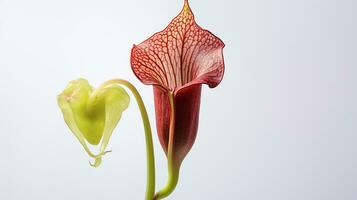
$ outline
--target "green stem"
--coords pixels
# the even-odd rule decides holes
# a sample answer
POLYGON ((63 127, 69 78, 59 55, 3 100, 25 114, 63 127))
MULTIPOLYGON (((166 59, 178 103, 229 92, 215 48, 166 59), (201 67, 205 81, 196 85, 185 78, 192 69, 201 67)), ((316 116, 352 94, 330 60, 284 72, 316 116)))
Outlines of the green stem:
POLYGON ((148 200, 153 200, 155 191, 155 163, 153 145, 152 133, 148 116, 144 103, 139 93, 133 85, 129 82, 125 80, 121 79, 114 79, 106 82, 100 87, 104 87, 113 84, 118 84, 123 85, 129 89, 133 94, 136 100, 141 113, 143 123, 145 132, 146 147, 147 163, 147 176, 146 195, 145 199, 148 200))
POLYGON ((176 165, 173 156, 173 150, 174 142, 173 144, 174 139, 175 125, 175 110, 173 94, 170 92, 168 92, 168 95, 170 103, 170 121, 169 138, 168 151, 167 155, 168 161, 168 179, 165 187, 155 194, 154 200, 159 200, 164 198, 168 196, 173 192, 177 185, 179 177, 179 165, 176 165))

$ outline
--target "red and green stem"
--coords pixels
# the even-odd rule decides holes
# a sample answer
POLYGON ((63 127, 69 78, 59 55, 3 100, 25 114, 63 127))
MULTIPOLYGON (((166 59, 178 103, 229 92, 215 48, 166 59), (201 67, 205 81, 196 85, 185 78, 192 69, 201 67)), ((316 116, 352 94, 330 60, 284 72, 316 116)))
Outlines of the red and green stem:
POLYGON ((175 164, 175 161, 173 155, 174 140, 175 124, 175 109, 173 93, 169 92, 168 91, 168 95, 170 104, 170 120, 169 139, 167 156, 168 162, 168 179, 165 187, 155 194, 154 200, 157 200, 162 199, 170 195, 174 190, 175 189, 179 179, 179 167, 180 165, 175 164))

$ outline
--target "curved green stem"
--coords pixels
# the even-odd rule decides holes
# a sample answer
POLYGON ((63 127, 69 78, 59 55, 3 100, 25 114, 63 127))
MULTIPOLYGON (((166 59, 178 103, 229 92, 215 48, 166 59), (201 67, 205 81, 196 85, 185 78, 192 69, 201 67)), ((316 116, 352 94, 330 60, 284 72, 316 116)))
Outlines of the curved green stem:
POLYGON ((168 163, 168 179, 165 187, 155 194, 154 200, 157 200, 162 199, 170 195, 174 190, 175 189, 178 182, 179 176, 179 165, 175 165, 175 162, 173 156, 173 148, 174 142, 173 144, 174 139, 175 125, 175 110, 173 94, 169 91, 168 94, 170 105, 170 121, 169 138, 168 151, 167 155, 168 163))
POLYGON ((118 84, 123 85, 129 89, 133 94, 136 100, 141 113, 143 123, 145 132, 146 147, 147 163, 147 176, 146 195, 145 199, 148 200, 153 200, 155 191, 155 162, 154 157, 153 142, 150 124, 147 112, 145 106, 141 97, 139 93, 133 85, 127 81, 122 79, 113 79, 103 83, 101 87, 105 87, 112 84, 118 84))
POLYGON ((159 200, 167 197, 173 192, 177 185, 179 178, 179 169, 177 169, 173 166, 172 162, 168 161, 168 179, 165 187, 155 194, 154 200, 159 200))

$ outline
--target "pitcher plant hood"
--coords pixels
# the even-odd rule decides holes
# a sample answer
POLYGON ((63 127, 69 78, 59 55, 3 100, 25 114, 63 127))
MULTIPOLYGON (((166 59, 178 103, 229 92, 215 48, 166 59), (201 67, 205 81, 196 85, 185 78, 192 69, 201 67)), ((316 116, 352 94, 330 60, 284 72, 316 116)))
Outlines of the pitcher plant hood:
POLYGON ((198 126, 201 94, 201 85, 206 84, 211 88, 215 87, 221 82, 224 72, 223 46, 225 46, 223 42, 209 31, 202 28, 196 24, 194 16, 187 0, 185 0, 182 11, 171 22, 164 30, 155 34, 140 44, 133 46, 131 53, 131 66, 134 73, 141 82, 145 84, 154 86, 154 92, 157 129, 160 142, 167 156, 170 154, 170 137, 172 137, 172 162, 178 167, 191 148, 195 140, 198 126), (173 98, 172 105, 172 109, 170 109, 170 94, 173 98), (170 132, 170 125, 173 131, 170 132), (173 124, 169 123, 173 120, 173 124))

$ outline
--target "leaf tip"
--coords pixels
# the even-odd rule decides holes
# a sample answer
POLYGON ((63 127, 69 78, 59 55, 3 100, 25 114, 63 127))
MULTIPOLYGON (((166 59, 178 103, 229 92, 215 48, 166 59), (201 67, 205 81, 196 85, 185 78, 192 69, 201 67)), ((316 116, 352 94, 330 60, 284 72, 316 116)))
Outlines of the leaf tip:
POLYGON ((101 156, 96 158, 95 157, 94 162, 89 161, 90 166, 95 167, 93 168, 98 168, 100 165, 102 161, 102 160, 101 156))

